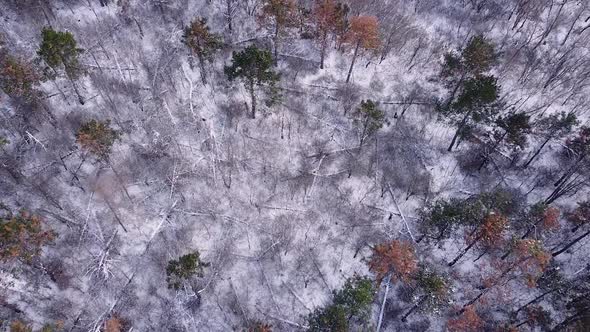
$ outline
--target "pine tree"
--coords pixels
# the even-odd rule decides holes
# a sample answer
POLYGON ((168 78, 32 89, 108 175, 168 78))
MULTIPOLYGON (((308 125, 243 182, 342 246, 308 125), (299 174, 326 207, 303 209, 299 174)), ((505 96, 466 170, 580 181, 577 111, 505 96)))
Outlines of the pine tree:
POLYGON ((441 275, 428 268, 421 267, 416 276, 416 285, 415 292, 417 293, 418 299, 416 303, 403 315, 401 320, 405 322, 410 315, 417 310, 424 308, 430 310, 434 310, 449 303, 449 281, 441 275))
POLYGON ((0 51, 0 88, 10 97, 29 105, 34 106, 39 100, 41 93, 38 89, 41 80, 41 76, 37 71, 33 65, 22 60, 11 56, 0 51))
POLYGON ((0 218, 0 261, 9 261, 16 259, 28 262, 39 256, 43 247, 51 242, 55 238, 55 233, 50 230, 43 230, 43 222, 38 216, 32 215, 24 211, 16 215, 9 214, 0 218))
POLYGON ((333 304, 344 307, 349 317, 368 318, 370 314, 370 306, 373 301, 374 293, 373 282, 367 277, 362 277, 355 275, 354 277, 347 279, 342 288, 333 294, 333 304))
POLYGON ((110 122, 109 120, 102 122, 95 120, 91 120, 91 121, 84 123, 80 128, 76 134, 76 141, 81 147, 92 153, 100 159, 104 160, 108 160, 114 142, 120 138, 120 133, 110 127, 110 122))
POLYGON ((10 327, 10 332, 31 332, 33 331, 31 327, 27 324, 19 320, 14 320, 16 321, 11 322, 10 327))
POLYGON ((525 147, 527 143, 527 136, 531 131, 531 126, 529 122, 530 116, 525 113, 513 113, 496 119, 496 125, 501 129, 494 132, 494 141, 491 147, 486 152, 479 168, 481 170, 489 160, 490 156, 495 152, 498 147, 502 142, 506 142, 506 144, 514 149, 521 149, 525 147))
POLYGON ((463 83, 463 88, 456 101, 452 103, 450 108, 441 110, 445 116, 449 117, 453 121, 457 127, 455 134, 448 148, 449 153, 452 150, 457 140, 461 136, 465 136, 463 130, 472 124, 486 123, 490 123, 493 119, 498 110, 498 106, 496 103, 499 93, 500 88, 497 84, 497 79, 492 76, 479 76, 479 77, 468 79, 463 83), (457 117, 461 119, 457 123, 457 117))
POLYGON ((373 135, 381 128, 382 128, 386 120, 384 112, 378 108, 377 104, 371 100, 363 100, 360 105, 357 109, 355 113, 355 122, 360 128, 360 139, 359 148, 361 148, 365 139, 373 135))
POLYGON ((471 38, 467 46, 463 50, 461 54, 462 58, 462 65, 464 66, 464 70, 474 76, 478 76, 488 71, 496 64, 498 56, 493 45, 481 35, 478 35, 471 38))
MULTIPOLYGON (((458 54, 455 52, 449 52, 445 54, 441 76, 452 88, 452 91, 456 92, 461 86, 465 79, 478 77, 489 71, 497 62, 498 56, 493 45, 480 34, 471 38, 465 48, 458 54)), ((454 99, 455 93, 452 93, 450 100, 454 99)))
POLYGON ((513 113, 506 116, 498 118, 496 121, 497 126, 505 131, 497 141, 501 142, 505 140, 509 145, 522 148, 526 147, 527 141, 527 136, 531 131, 530 116, 525 113, 513 113))
POLYGON ((196 251, 179 257, 177 260, 170 260, 166 270, 168 287, 177 290, 183 285, 184 281, 188 280, 194 276, 201 277, 203 276, 203 268, 208 266, 209 264, 201 261, 199 252, 196 251))
POLYGON ((454 198, 447 200, 438 200, 426 207, 421 213, 421 221, 420 226, 423 234, 418 240, 419 243, 424 239, 433 239, 437 241, 449 238, 455 230, 472 217, 473 213, 473 205, 466 201, 454 198))
POLYGON ((82 69, 79 63, 78 57, 84 51, 77 47, 77 43, 73 35, 69 32, 56 31, 51 28, 44 28, 42 31, 42 40, 37 54, 44 60, 47 65, 55 71, 63 67, 65 72, 73 87, 78 97, 79 102, 83 105, 84 101, 74 81, 82 74, 82 69))
POLYGON ((487 123, 493 119, 489 115, 477 114, 482 111, 473 109, 486 106, 490 112, 493 108, 488 107, 497 100, 498 88, 495 77, 486 74, 497 62, 498 55, 495 51, 494 46, 482 36, 478 35, 471 38, 466 46, 459 54, 452 52, 446 53, 441 73, 441 77, 451 92, 444 105, 439 105, 439 111, 444 115, 453 117, 463 115, 462 120, 458 122, 458 128, 448 149, 451 152, 458 137, 465 135, 462 130, 469 128, 470 118, 476 123, 482 122, 487 123))
POLYGON ((261 86, 265 85, 273 89, 280 78, 280 74, 274 72, 272 68, 273 63, 271 54, 267 51, 259 49, 252 45, 242 51, 233 53, 232 65, 224 67, 224 72, 230 81, 237 79, 242 79, 246 88, 250 94, 251 100, 251 104, 252 118, 255 118, 256 110, 256 86, 261 86))
POLYGON ((221 37, 217 34, 211 33, 207 24, 207 20, 203 18, 199 18, 194 20, 193 20, 189 26, 185 28, 183 36, 183 42, 197 57, 199 62, 201 77, 203 84, 207 84, 206 70, 205 65, 207 61, 212 61, 214 55, 222 46, 221 37))
POLYGON ((513 212, 515 203, 513 195, 509 192, 500 189, 496 191, 482 193, 465 199, 452 198, 448 200, 440 200, 436 201, 427 207, 421 214, 421 225, 423 236, 418 240, 420 241, 425 238, 430 238, 438 241, 449 238, 456 229, 462 226, 470 226, 479 227, 489 212, 494 210, 509 214, 513 212))
POLYGON ((364 325, 369 318, 375 290, 370 279, 366 277, 355 276, 347 280, 341 290, 333 291, 333 300, 331 304, 324 308, 319 308, 307 317, 309 331, 317 332, 332 331, 349 331, 351 325, 355 324, 360 325, 364 325))
POLYGON ((381 42, 380 40, 378 26, 378 19, 373 16, 358 16, 352 18, 350 21, 350 26, 345 36, 345 43, 350 44, 354 49, 353 57, 349 69, 347 76, 346 83, 349 83, 356 60, 360 50, 372 50, 378 48, 381 42))

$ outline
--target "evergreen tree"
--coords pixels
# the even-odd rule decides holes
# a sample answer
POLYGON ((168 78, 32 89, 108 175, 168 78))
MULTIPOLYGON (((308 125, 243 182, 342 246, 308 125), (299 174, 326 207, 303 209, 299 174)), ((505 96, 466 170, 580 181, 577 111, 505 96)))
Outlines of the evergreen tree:
POLYGON ((197 251, 179 257, 177 260, 170 260, 166 270, 168 287, 177 290, 182 286, 183 282, 195 276, 199 277, 203 277, 203 268, 208 266, 209 264, 201 261, 199 252, 197 251))
POLYGON ((74 80, 78 78, 83 72, 79 63, 79 55, 84 51, 77 47, 77 43, 73 35, 69 32, 56 31, 51 28, 44 28, 42 31, 42 40, 37 54, 44 60, 47 65, 55 71, 62 67, 71 83, 78 97, 80 104, 84 104, 84 100, 80 94, 74 80))
POLYGON ((222 46, 221 37, 217 34, 211 33, 207 24, 207 20, 203 18, 199 18, 194 20, 193 20, 189 26, 185 28, 183 36, 183 43, 190 49, 191 53, 196 54, 199 62, 201 77, 203 84, 207 84, 206 70, 205 65, 206 61, 212 61, 214 55, 222 46))
POLYGON ((329 305, 328 307, 316 309, 313 313, 308 316, 307 320, 309 329, 310 332, 345 332, 349 331, 349 327, 350 325, 347 314, 346 309, 341 306, 333 305, 329 305))
POLYGON ((422 267, 418 272, 415 279, 416 281, 416 286, 414 290, 418 299, 416 303, 403 315, 401 320, 404 321, 415 311, 423 308, 429 310, 435 310, 444 305, 448 304, 449 300, 449 281, 441 275, 428 268, 422 267))
POLYGON ((438 200, 428 206, 421 213, 421 221, 420 226, 424 235, 418 240, 419 242, 425 238, 437 241, 449 238, 457 228, 464 226, 468 226, 477 228, 482 224, 485 217, 493 210, 508 216, 516 214, 521 209, 517 197, 511 192, 503 189, 499 189, 494 191, 481 193, 464 199, 452 198, 448 200, 438 200))
POLYGON ((494 114, 492 104, 497 100, 499 87, 494 76, 485 75, 497 62, 498 55, 495 51, 494 46, 482 36, 478 35, 471 38, 466 47, 458 54, 451 51, 445 55, 441 77, 451 92, 444 105, 439 106, 439 110, 443 115, 451 117, 452 121, 457 121, 453 117, 463 115, 462 120, 458 122, 458 128, 447 151, 451 151, 458 137, 465 136, 465 130, 469 128, 471 118, 476 124, 482 122, 487 123, 492 120, 491 114, 482 114, 482 107, 494 114))
POLYGON ((40 255, 43 246, 47 245, 54 239, 55 235, 51 230, 43 230, 43 225, 42 221, 38 216, 32 215, 24 211, 16 215, 9 214, 0 218, 0 261, 10 261, 14 259, 18 259, 25 262, 29 262, 40 255))
POLYGON ((449 200, 438 200, 428 206, 420 212, 421 219, 420 227, 423 234, 416 242, 420 242, 425 239, 433 239, 437 241, 450 237, 456 228, 463 223, 464 215, 463 200, 452 198, 449 200))
POLYGON ((11 56, 1 51, 0 52, 0 88, 9 96, 20 102, 33 106, 38 102, 41 96, 41 92, 37 89, 41 80, 41 76, 36 70, 33 65, 22 60, 11 56))
POLYGON ((318 332, 341 332, 349 331, 352 324, 362 325, 366 323, 370 315, 371 304, 373 300, 375 290, 370 279, 366 277, 354 276, 346 281, 342 289, 333 292, 333 300, 331 304, 324 308, 319 308, 307 317, 309 327, 309 331, 318 332))
POLYGON ((531 127, 529 122, 530 116, 525 113, 513 113, 499 118, 496 121, 496 125, 502 130, 496 130, 494 133, 494 138, 490 148, 485 151, 482 161, 479 168, 481 170, 489 160, 491 156, 502 142, 506 142, 506 144, 514 149, 520 148, 521 149, 525 147, 527 143, 527 135, 531 132, 531 127))
POLYGON ((364 140, 377 132, 381 128, 382 128, 386 120, 384 112, 371 100, 363 100, 360 105, 357 109, 355 113, 355 122, 360 128, 360 140, 359 147, 362 147, 364 140))
POLYGON ((252 45, 242 51, 233 53, 232 65, 225 67, 224 71, 229 80, 242 79, 246 88, 250 94, 251 100, 251 104, 252 118, 255 118, 256 110, 256 86, 261 86, 265 85, 273 89, 280 78, 280 74, 274 72, 272 68, 273 63, 271 54, 267 51, 259 49, 252 45))
POLYGON ((110 127, 110 122, 109 120, 102 122, 95 120, 91 120, 91 121, 84 123, 80 128, 76 134, 77 143, 83 148, 92 153, 100 159, 107 160, 111 151, 114 142, 120 138, 120 133, 110 127))
POLYGON ((373 282, 367 277, 354 276, 348 279, 340 290, 334 292, 333 303, 336 305, 344 307, 349 317, 368 318, 370 314, 370 306, 373 301, 374 293, 373 282))
POLYGON ((509 145, 522 148, 526 147, 527 141, 527 136, 531 130, 530 120, 530 116, 525 113, 513 113, 506 116, 498 118, 496 121, 497 126, 505 131, 498 140, 498 142, 506 141, 509 145))
POLYGON ((466 136, 464 130, 473 124, 477 124, 481 123, 486 124, 491 122, 498 110, 498 106, 496 103, 499 93, 500 88, 497 84, 497 79, 492 76, 479 76, 479 77, 468 79, 463 83, 463 89, 457 98, 448 109, 440 109, 443 115, 447 116, 458 127, 448 148, 451 152, 458 138, 466 136))
POLYGON ((455 52, 450 52, 445 54, 441 76, 445 80, 447 85, 452 91, 449 101, 453 101, 457 91, 462 87, 462 84, 466 79, 478 77, 489 71, 497 62, 498 55, 495 51, 494 45, 485 39, 482 35, 478 35, 471 38, 465 48, 458 54, 455 52))
POLYGON ((478 35, 471 38, 466 47, 462 50, 461 57, 461 64, 464 68, 462 69, 473 76, 478 76, 488 71, 496 64, 498 56, 493 45, 481 35, 478 35))

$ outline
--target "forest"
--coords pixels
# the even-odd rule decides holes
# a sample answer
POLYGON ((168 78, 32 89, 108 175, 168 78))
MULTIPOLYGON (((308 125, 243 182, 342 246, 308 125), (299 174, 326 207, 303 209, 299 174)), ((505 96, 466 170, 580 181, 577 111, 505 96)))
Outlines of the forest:
POLYGON ((590 331, 590 0, 0 0, 0 330, 10 332, 110 332, 169 331, 449 332, 590 331))

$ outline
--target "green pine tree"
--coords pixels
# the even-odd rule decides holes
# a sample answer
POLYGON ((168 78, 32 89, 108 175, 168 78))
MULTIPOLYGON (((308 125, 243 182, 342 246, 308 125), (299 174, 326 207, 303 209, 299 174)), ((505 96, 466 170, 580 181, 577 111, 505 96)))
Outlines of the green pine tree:
POLYGON ((356 116, 355 121, 361 130, 360 141, 359 147, 362 147, 365 139, 373 135, 381 128, 382 128, 386 121, 385 115, 383 111, 377 107, 377 104, 371 100, 361 101, 360 107, 356 109, 355 116, 356 116))
POLYGON ((172 289, 180 289, 184 281, 189 279, 194 276, 201 277, 203 276, 203 268, 210 264, 201 261, 199 252, 196 251, 179 257, 177 260, 170 260, 166 270, 168 287, 172 289))
POLYGON ((477 77, 468 79, 463 83, 464 85, 461 92, 454 102, 446 109, 441 109, 442 114, 448 117, 457 127, 455 134, 448 148, 449 153, 452 150, 458 138, 465 135, 464 129, 480 123, 487 124, 491 123, 499 109, 497 101, 500 88, 497 84, 497 79, 493 76, 479 76, 477 77))
POLYGON ((250 95, 251 99, 251 106, 252 118, 255 118, 256 110, 256 98, 255 94, 257 86, 265 86, 273 88, 280 78, 280 75, 272 70, 273 62, 271 52, 265 50, 261 50, 252 45, 242 51, 233 53, 232 65, 224 67, 224 72, 230 81, 237 79, 243 80, 244 84, 250 95))
POLYGON ((375 290, 372 281, 367 277, 355 276, 346 281, 342 289, 333 292, 333 300, 331 304, 324 308, 318 308, 313 313, 308 316, 309 331, 317 332, 322 331, 338 332, 341 331, 349 331, 350 327, 353 323, 360 325, 365 325, 370 316, 371 304, 373 301, 375 290))
POLYGON ((79 56, 83 51, 80 47, 79 49, 72 33, 68 32, 56 31, 49 27, 42 29, 42 40, 37 54, 44 60, 47 65, 55 71, 63 67, 66 75, 72 84, 77 95, 80 103, 84 105, 84 101, 74 81, 83 73, 79 61, 79 56))
POLYGON ((103 122, 95 120, 91 120, 82 125, 76 134, 77 143, 82 147, 92 153, 100 159, 107 160, 112 148, 114 142, 120 138, 120 133, 110 127, 110 121, 108 120, 103 122))

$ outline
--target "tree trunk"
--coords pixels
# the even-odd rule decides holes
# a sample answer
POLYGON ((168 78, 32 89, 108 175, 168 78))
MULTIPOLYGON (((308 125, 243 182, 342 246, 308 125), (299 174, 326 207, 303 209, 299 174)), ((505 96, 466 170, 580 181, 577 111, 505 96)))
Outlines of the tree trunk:
POLYGON ((275 65, 278 61, 278 43, 280 27, 278 23, 276 23, 275 26, 274 39, 274 59, 275 65))
POLYGON ((348 73, 346 81, 346 83, 349 83, 350 79, 353 69, 358 53, 358 49, 359 51, 361 41, 359 40, 356 45, 352 60, 348 73))
POLYGON ((232 13, 231 6, 232 0, 226 0, 227 9, 226 7, 227 13, 226 11, 228 26, 228 30, 230 31, 230 35, 232 31, 232 13))
POLYGON ((578 242, 583 239, 590 234, 590 230, 585 233, 579 236, 569 243, 563 248, 553 253, 552 252, 552 257, 555 257, 561 254, 570 248, 578 242))
POLYGON ((565 182, 574 172, 578 164, 584 159, 584 155, 581 155, 573 165, 554 183, 554 186, 559 186, 565 182))
POLYGON ((127 190, 125 185, 122 179, 119 174, 113 166, 109 159, 105 160, 115 175, 120 185, 130 202, 131 203, 133 203, 132 199, 128 191, 127 190))
POLYGON ((489 160, 490 155, 493 153, 498 146, 504 139, 505 137, 508 133, 508 131, 504 131, 506 132, 502 135, 502 137, 497 140, 494 145, 490 150, 489 153, 486 153, 478 169, 479 172, 485 165, 486 165, 489 160))
POLYGON ((463 73, 454 88, 450 95, 448 100, 444 107, 444 110, 447 111, 449 110, 451 105, 454 100, 457 93, 459 89, 462 85, 465 78, 465 74, 463 73))
POLYGON ((465 304, 459 312, 461 314, 464 312, 467 307, 473 304, 489 291, 491 288, 490 286, 479 293, 476 297, 465 304))
POLYGON ((379 332, 381 328, 383 316, 384 315, 386 300, 387 302, 387 297, 389 292, 391 277, 391 275, 388 275, 386 283, 386 289, 385 291, 383 301, 380 310, 378 322, 376 329, 376 332, 379 332))
POLYGON ((207 81, 205 67, 205 60, 202 54, 202 53, 198 52, 197 55, 199 62, 200 70, 200 74, 203 85, 207 85, 207 81))
POLYGON ((557 289, 558 288, 554 288, 539 295, 530 301, 523 305, 518 309, 514 312, 515 317, 517 314, 518 316, 518 313, 530 305, 535 303, 540 300, 547 295, 556 291, 557 289))
POLYGON ((454 135, 450 145, 449 146, 447 150, 449 152, 451 152, 456 142, 456 141, 460 134, 461 130, 465 125, 466 124, 471 113, 471 109, 470 111, 468 111, 462 120, 454 135))
POLYGON ((425 302, 428 297, 428 295, 423 295, 419 301, 415 304, 412 307, 401 319, 402 322, 406 322, 407 318, 408 317, 425 302))
POLYGON ((462 250, 458 256, 449 263, 448 264, 449 267, 451 267, 465 255, 477 242, 481 239, 482 235, 478 235, 465 249, 462 250))
POLYGON ((545 146, 551 139, 553 137, 549 136, 544 142, 537 150, 533 155, 527 162, 524 166, 524 168, 527 168, 532 162, 540 153, 541 151, 545 146))
POLYGON ((320 69, 324 69, 324 63, 327 46, 327 31, 324 31, 322 37, 320 55, 320 69))
POLYGON ((252 78, 249 83, 249 87, 248 89, 250 93, 251 99, 251 106, 252 118, 255 119, 256 107, 256 100, 254 90, 254 81, 252 78))

